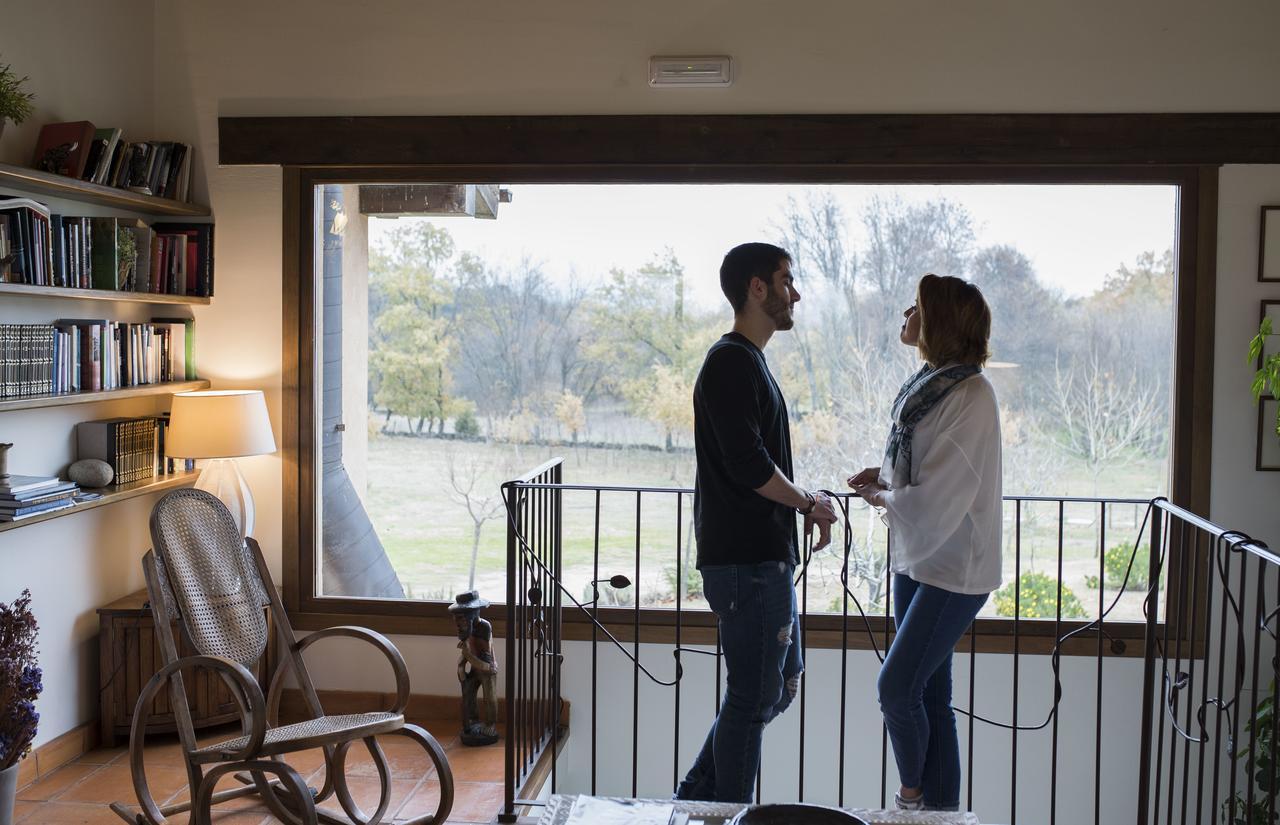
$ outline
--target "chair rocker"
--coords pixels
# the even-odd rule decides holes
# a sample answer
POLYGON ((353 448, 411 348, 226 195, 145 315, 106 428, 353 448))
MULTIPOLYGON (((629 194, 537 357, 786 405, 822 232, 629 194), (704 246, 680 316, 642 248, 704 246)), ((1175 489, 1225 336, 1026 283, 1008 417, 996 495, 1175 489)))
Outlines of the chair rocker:
POLYGON ((210 825, 212 804, 257 794, 275 817, 290 825, 379 825, 387 811, 391 793, 390 769, 376 736, 399 734, 422 745, 437 770, 441 796, 435 812, 409 820, 406 825, 443 824, 453 804, 453 775, 444 751, 428 731, 403 720, 411 689, 403 656, 385 636, 360 627, 334 627, 296 639, 256 541, 242 538, 226 507, 213 494, 185 488, 169 492, 155 505, 149 522, 154 549, 143 557, 143 566, 155 628, 163 656, 163 667, 146 685, 138 698, 130 736, 130 767, 140 812, 117 801, 110 808, 130 825, 166 825, 166 816, 191 810, 190 825, 210 825), (352 637, 370 643, 386 656, 396 678, 395 706, 386 711, 326 716, 302 658, 303 650, 330 637, 352 637), (189 783, 188 801, 159 808, 151 794, 144 771, 144 740, 153 699, 167 684, 189 783), (210 744, 197 743, 181 671, 205 667, 218 673, 239 705, 242 736, 210 744), (353 800, 344 771, 350 746, 362 740, 378 771, 381 793, 377 809, 367 816, 353 800), (321 789, 311 789, 282 756, 317 747, 324 748, 325 780, 321 789), (269 634, 263 607, 268 607, 278 635, 280 655, 266 695, 248 668, 265 654, 269 634), (280 727, 278 718, 282 687, 290 673, 301 688, 310 719, 280 727), (170 623, 177 622, 196 655, 179 659, 170 623), (214 791, 219 779, 231 773, 245 786, 214 791), (335 795, 342 812, 319 808, 317 804, 335 795))

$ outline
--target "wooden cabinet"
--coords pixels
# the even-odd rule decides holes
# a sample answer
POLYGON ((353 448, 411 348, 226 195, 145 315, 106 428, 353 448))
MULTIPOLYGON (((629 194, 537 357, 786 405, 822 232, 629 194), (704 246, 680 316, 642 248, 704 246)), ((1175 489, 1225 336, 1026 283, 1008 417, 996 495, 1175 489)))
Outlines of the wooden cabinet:
MULTIPOLYGON (((147 594, 144 589, 97 610, 100 622, 100 714, 101 738, 104 748, 128 740, 138 696, 148 681, 162 665, 163 657, 147 600, 147 594)), ((196 729, 236 721, 239 717, 238 706, 227 685, 216 673, 200 669, 194 673, 183 671, 188 703, 196 729)), ((162 690, 154 698, 148 732, 173 732, 176 728, 168 690, 162 690)), ((273 658, 275 635, 268 614, 269 641, 266 653, 251 669, 265 691, 273 658)), ((174 624, 173 631, 181 657, 195 654, 174 624)))

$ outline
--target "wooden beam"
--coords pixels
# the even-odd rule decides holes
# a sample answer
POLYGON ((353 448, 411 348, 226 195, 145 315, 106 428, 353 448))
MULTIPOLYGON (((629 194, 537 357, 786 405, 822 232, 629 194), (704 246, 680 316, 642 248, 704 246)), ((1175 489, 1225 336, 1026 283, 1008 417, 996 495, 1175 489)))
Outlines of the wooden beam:
POLYGON ((223 165, 343 166, 532 165, 655 167, 721 166, 739 164, 785 166, 837 166, 1167 164, 1280 163, 1280 112, 1243 113, 851 115, 436 116, 408 117, 219 117, 219 163, 223 165))

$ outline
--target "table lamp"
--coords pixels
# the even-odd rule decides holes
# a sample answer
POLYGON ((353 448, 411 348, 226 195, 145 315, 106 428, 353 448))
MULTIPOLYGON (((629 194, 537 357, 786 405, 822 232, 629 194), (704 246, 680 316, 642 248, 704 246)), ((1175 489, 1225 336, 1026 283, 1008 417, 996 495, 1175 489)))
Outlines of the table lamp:
POLYGON ((252 535, 254 526, 254 505, 250 491, 234 459, 240 457, 273 453, 277 449, 272 432, 263 393, 259 390, 186 391, 174 395, 165 443, 166 456, 174 458, 211 459, 204 467, 194 487, 214 495, 226 504, 242 535, 252 535))

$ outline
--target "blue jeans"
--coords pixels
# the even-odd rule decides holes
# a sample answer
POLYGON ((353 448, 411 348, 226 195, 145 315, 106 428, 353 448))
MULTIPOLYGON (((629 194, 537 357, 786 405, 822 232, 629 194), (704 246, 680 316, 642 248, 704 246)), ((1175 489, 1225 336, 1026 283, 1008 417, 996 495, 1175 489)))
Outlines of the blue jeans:
POLYGON ((726 671, 726 692, 717 718, 713 723, 695 763, 677 789, 677 799, 734 802, 750 802, 759 765, 763 727, 787 708, 798 691, 800 675, 803 669, 792 565, 782 562, 767 562, 753 565, 720 565, 703 567, 704 593, 711 608, 717 614, 726 671))
POLYGON ((883 664, 877 683, 879 699, 903 787, 922 788, 926 809, 958 810, 961 770, 955 716, 952 707, 952 651, 989 596, 959 594, 917 582, 900 572, 893 577, 893 595, 896 635, 883 664))

